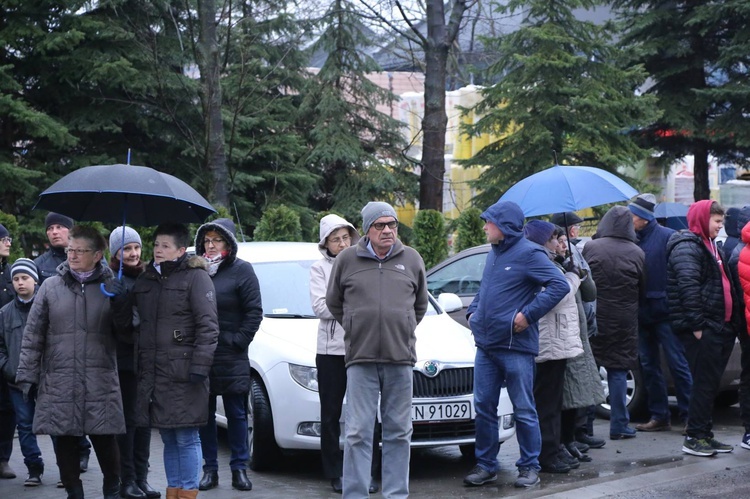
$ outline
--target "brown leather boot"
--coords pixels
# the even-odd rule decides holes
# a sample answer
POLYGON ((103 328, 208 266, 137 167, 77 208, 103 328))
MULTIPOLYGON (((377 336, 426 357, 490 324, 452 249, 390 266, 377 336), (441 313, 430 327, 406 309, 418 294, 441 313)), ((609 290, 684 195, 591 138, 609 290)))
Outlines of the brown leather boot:
POLYGON ((179 492, 178 499, 194 499, 197 497, 199 490, 197 489, 187 490, 183 489, 179 489, 179 492))
POLYGON ((166 492, 166 499, 179 499, 180 495, 180 492, 182 489, 174 487, 167 487, 166 492))

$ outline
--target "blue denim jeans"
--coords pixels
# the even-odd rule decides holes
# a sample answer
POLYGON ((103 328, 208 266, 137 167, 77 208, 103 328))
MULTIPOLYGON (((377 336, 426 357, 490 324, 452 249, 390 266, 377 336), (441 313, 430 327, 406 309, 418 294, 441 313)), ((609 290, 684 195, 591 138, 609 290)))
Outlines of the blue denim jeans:
POLYGON ((13 387, 9 387, 9 393, 11 402, 13 406, 18 432, 18 439, 22 454, 24 457, 24 463, 27 467, 32 466, 43 466, 43 462, 40 449, 37 442, 37 438, 32 429, 33 420, 35 409, 35 402, 30 396, 28 401, 24 401, 22 391, 13 387))
POLYGON ((680 419, 684 422, 688 419, 688 412, 692 383, 692 379, 683 344, 673 332, 668 322, 661 322, 653 324, 641 324, 639 331, 638 352, 648 396, 648 406, 651 418, 660 421, 671 421, 671 415, 669 409, 667 388, 661 368, 661 360, 660 349, 664 352, 674 383, 680 419))
POLYGON ((189 490, 197 490, 198 488, 202 457, 201 445, 199 435, 199 428, 183 428, 169 429, 163 428, 159 430, 164 446, 163 457, 168 486, 189 490))
POLYGON ((516 434, 520 449, 520 457, 516 463, 517 467, 529 467, 540 470, 539 457, 541 449, 541 436, 533 393, 535 365, 534 355, 507 350, 487 352, 479 347, 476 351, 474 381, 474 401, 476 412, 476 438, 475 453, 477 464, 487 471, 494 472, 498 470, 499 434, 498 407, 501 388, 505 384, 514 408, 514 415, 516 423, 516 434))
POLYGON ((608 384, 609 390, 609 401, 611 413, 610 416, 610 434, 620 434, 626 431, 630 422, 629 415, 626 404, 627 386, 627 370, 615 369, 607 369, 608 384))
MULTIPOLYGON (((230 463, 230 470, 246 470, 249 457, 247 414, 247 405, 248 393, 242 394, 226 394, 222 395, 223 404, 227 421, 227 434, 231 452, 230 463)), ((207 425, 200 428, 200 437, 204 462, 203 470, 208 471, 218 471, 218 442, 216 420, 215 416, 217 401, 217 397, 214 393, 209 395, 209 416, 207 425)))
POLYGON ((373 430, 378 410, 378 397, 380 393, 380 411, 382 422, 382 496, 395 499, 409 496, 409 468, 412 427, 411 413, 413 385, 413 370, 411 366, 380 363, 360 363, 347 367, 347 401, 345 417, 345 441, 343 471, 343 497, 347 499, 361 499, 369 496, 368 489, 371 477, 371 463, 373 451, 373 430))

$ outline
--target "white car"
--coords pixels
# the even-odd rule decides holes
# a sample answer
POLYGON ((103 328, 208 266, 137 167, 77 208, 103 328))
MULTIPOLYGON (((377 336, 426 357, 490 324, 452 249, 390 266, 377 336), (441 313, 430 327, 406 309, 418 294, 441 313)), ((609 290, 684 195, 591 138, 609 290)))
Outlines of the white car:
MULTIPOLYGON (((308 287, 310 266, 322 256, 315 243, 269 242, 239 243, 238 257, 252 263, 260 283, 264 317, 248 352, 252 373, 249 407, 250 468, 254 470, 271 469, 279 462, 283 450, 320 450, 320 410, 315 362, 318 322, 312 310, 308 287)), ((416 330, 417 339, 416 348, 418 360, 414 368, 413 428, 412 447, 427 447, 459 445, 463 454, 473 456, 475 433, 473 397, 473 368, 475 348, 470 331, 452 320, 431 296, 427 314, 416 330)), ((513 407, 506 392, 503 388, 498 410, 500 442, 505 441, 515 434, 513 407)), ((454 308, 462 306, 457 296, 447 294, 440 301, 454 308)), ((220 398, 217 402, 217 424, 227 426, 220 398)), ((342 448, 344 431, 342 414, 342 448)))

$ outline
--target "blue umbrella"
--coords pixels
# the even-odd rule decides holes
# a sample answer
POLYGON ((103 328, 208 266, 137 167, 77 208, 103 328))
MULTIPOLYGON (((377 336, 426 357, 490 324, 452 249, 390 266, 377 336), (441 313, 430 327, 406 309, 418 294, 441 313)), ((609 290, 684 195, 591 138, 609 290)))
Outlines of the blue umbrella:
POLYGON ((664 202, 656 205, 654 212, 656 219, 665 219, 665 225, 668 227, 676 230, 687 229, 688 227, 686 216, 690 207, 680 203, 668 202, 664 202))
POLYGON ((517 202, 526 217, 573 211, 614 202, 626 201, 637 195, 638 191, 624 181, 613 174, 599 168, 583 166, 562 166, 556 165, 523 179, 511 187, 499 200, 517 202))

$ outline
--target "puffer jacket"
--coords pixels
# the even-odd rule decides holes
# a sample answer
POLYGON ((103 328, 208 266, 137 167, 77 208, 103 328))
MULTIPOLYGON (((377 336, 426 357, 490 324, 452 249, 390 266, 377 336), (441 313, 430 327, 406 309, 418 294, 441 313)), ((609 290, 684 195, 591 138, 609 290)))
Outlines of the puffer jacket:
POLYGON ((46 278, 57 275, 57 268, 63 263, 67 261, 67 255, 64 248, 51 247, 35 259, 34 262, 38 268, 39 284, 40 286, 46 278))
POLYGON ((15 294, 10 271, 10 266, 5 258, 0 258, 0 308, 14 300, 15 294))
POLYGON ((353 225, 337 215, 328 215, 321 220, 319 249, 324 258, 312 264, 310 271, 310 297, 313 310, 319 321, 316 353, 324 355, 345 355, 344 330, 331 313, 326 304, 326 292, 335 257, 330 255, 325 247, 326 240, 331 233, 340 228, 347 227, 352 240, 351 244, 354 245, 359 241, 360 237, 353 225))
POLYGON ((21 345, 24 329, 33 300, 27 302, 23 302, 16 298, 12 302, 7 304, 0 309, 0 371, 3 377, 9 384, 14 385, 20 357, 21 345))
MULTIPOLYGON (((668 274, 667 287, 670 311, 673 329, 677 334, 708 330, 712 331, 731 330, 723 327, 727 315, 725 305, 726 295, 723 281, 724 275, 716 256, 721 255, 715 246, 712 254, 703 238, 691 229, 677 232, 670 239, 667 247, 668 261, 667 268, 668 274)), ((702 210, 701 218, 709 218, 710 201, 700 201, 693 204, 688 214, 689 222, 693 208, 700 203, 702 210)), ((695 221, 691 226, 699 223, 695 221)))
POLYGON ((600 222, 595 239, 587 243, 583 250, 583 255, 590 265, 594 280, 597 284, 597 335, 591 338, 591 344, 597 363, 605 368, 626 370, 638 368, 638 308, 640 296, 645 290, 645 254, 635 243, 636 237, 630 210, 623 206, 615 206, 606 213, 600 222))
MULTIPOLYGON (((536 359, 536 363, 554 360, 569 359, 582 354, 583 350, 580 337, 579 311, 576 302, 576 295, 581 283, 580 277, 574 273, 565 271, 564 275, 570 287, 569 293, 549 312, 538 321, 539 333, 539 353, 536 359)), ((558 267, 563 271, 562 267, 558 267)))
MULTIPOLYGON (((209 376, 219 332, 214 286, 206 270, 206 261, 201 257, 184 255, 176 261, 161 263, 161 275, 151 263, 137 280, 129 298, 135 303, 141 321, 136 343, 138 390, 136 400, 136 425, 158 428, 186 428, 204 426, 208 418, 209 376), (206 377, 204 382, 190 383, 190 374, 206 377)), ((132 313, 122 316, 132 319, 132 313)))
POLYGON ((381 261, 367 249, 369 239, 365 237, 356 245, 342 251, 336 258, 326 294, 326 303, 333 316, 345 328, 345 361, 347 367, 357 363, 379 363, 414 366, 416 360, 416 327, 427 311, 428 295, 424 264, 418 252, 396 240, 389 255, 381 261))
MULTIPOLYGON (((742 335, 746 334, 750 335, 747 327, 746 312, 747 304, 745 300, 742 284, 739 275, 739 263, 741 251, 745 248, 747 243, 741 241, 733 250, 728 261, 726 268, 727 273, 731 283, 733 291, 733 323, 738 334, 742 335)), ((738 214, 737 223, 739 227, 744 228, 750 221, 750 205, 743 207, 738 214)), ((747 271, 750 272, 750 265, 747 265, 747 271)), ((746 263, 750 264, 750 260, 746 263)))
POLYGON ((222 225, 210 222, 201 226, 196 233, 196 254, 202 256, 206 253, 202 242, 207 232, 214 231, 220 234, 228 243, 230 249, 211 278, 215 288, 219 330, 219 335, 210 375, 210 391, 214 394, 245 394, 250 392, 250 362, 248 356, 248 348, 260 326, 263 316, 263 312, 260 286, 252 265, 248 262, 237 258, 238 244, 234 234, 222 225))
POLYGON ((595 406, 606 401, 600 375, 589 341, 589 335, 587 319, 584 312, 584 304, 580 291, 576 296, 576 302, 579 312, 580 337, 583 353, 566 361, 563 389, 563 410, 595 406))
MULTIPOLYGON (((738 245, 734 253, 739 249, 739 256, 737 262, 737 272, 741 287, 738 294, 742 293, 744 308, 745 329, 742 331, 750 334, 746 325, 750 323, 750 300, 744 299, 746 295, 750 294, 750 245, 750 222, 741 231, 742 242, 745 245, 738 245)), ((731 267, 731 259, 730 264, 731 267)))
POLYGON ((34 433, 58 436, 107 435, 125 433, 125 427, 116 358, 116 332, 113 326, 111 300, 100 291, 100 284, 113 280, 113 272, 100 262, 86 282, 80 283, 72 275, 66 261, 58 269, 58 276, 47 278, 39 289, 30 311, 23 337, 16 384, 30 383, 38 386, 33 429, 34 433))

